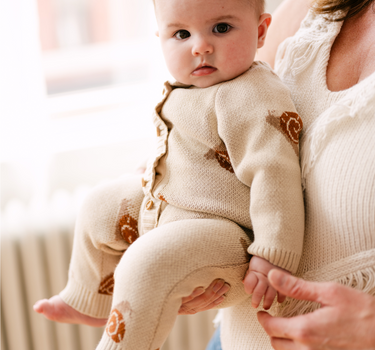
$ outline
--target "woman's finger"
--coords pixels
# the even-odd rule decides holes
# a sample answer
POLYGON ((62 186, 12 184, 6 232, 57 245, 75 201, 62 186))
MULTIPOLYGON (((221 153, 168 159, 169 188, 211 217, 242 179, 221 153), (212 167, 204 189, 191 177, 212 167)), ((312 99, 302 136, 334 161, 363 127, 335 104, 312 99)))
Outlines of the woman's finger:
POLYGON ((268 279, 271 285, 281 294, 300 300, 314 301, 319 303, 323 306, 340 306, 349 303, 354 299, 363 298, 363 292, 332 282, 310 282, 290 275, 280 270, 272 269, 268 275, 268 279))
POLYGON ((307 349, 307 348, 300 344, 298 344, 293 341, 288 339, 276 338, 271 338, 271 344, 274 350, 302 350, 307 349))
MULTIPOLYGON (((211 303, 205 306, 206 307, 199 308, 199 310, 194 310, 194 314, 198 312, 206 311, 218 306, 220 304, 225 300, 225 295, 223 295, 211 303)), ((190 311, 192 311, 191 309, 190 311)))
POLYGON ((183 298, 181 308, 180 306, 179 314, 194 314, 194 313, 210 309, 223 301, 222 296, 229 291, 230 287, 224 280, 219 279, 213 281, 210 285, 203 293, 199 294, 203 288, 201 287, 197 288, 189 297, 183 298), (193 297, 194 293, 197 293, 197 297, 193 297))
POLYGON ((187 297, 183 297, 182 300, 182 304, 186 303, 194 299, 205 292, 205 289, 203 287, 199 287, 195 289, 191 295, 187 297))
POLYGON ((266 332, 270 337, 288 339, 295 339, 295 334, 300 328, 300 318, 305 316, 297 316, 289 319, 280 317, 274 317, 263 311, 259 311, 257 315, 259 322, 266 332))
POLYGON ((204 308, 204 309, 210 304, 214 302, 230 290, 230 285, 226 283, 222 280, 220 280, 214 284, 212 288, 209 288, 201 295, 187 303, 185 304, 188 306, 200 311, 204 308))
POLYGON ((307 286, 308 282, 285 273, 279 270, 274 269, 269 272, 268 277, 271 285, 279 292, 285 295, 301 300, 306 300, 315 301, 318 296, 318 294, 313 290, 307 286))

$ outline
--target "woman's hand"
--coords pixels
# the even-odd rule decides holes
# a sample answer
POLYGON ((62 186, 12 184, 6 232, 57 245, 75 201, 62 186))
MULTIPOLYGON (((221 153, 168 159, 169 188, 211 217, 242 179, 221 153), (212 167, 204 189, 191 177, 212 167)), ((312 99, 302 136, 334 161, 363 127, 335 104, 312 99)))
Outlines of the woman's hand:
POLYGON ((271 339, 272 346, 277 350, 287 349, 312 350, 318 349, 337 350, 341 349, 354 350, 375 350, 375 297, 353 289, 334 283, 321 283, 307 282, 277 270, 271 270, 268 277, 274 288, 281 293, 296 299, 314 301, 321 304, 321 308, 309 314, 289 318, 273 317, 265 312, 258 312, 258 320, 271 339))
POLYGON ((207 288, 206 290, 202 287, 196 288, 191 295, 182 299, 182 304, 179 310, 178 315, 190 315, 199 312, 211 309, 216 306, 220 304, 225 298, 224 294, 229 291, 230 287, 224 280, 218 279, 212 282, 207 288))

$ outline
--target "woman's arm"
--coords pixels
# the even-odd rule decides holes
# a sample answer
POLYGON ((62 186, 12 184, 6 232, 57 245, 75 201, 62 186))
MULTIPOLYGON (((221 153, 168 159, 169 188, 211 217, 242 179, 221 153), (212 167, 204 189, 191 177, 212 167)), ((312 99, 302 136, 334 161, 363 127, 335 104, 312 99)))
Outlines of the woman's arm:
POLYGON ((289 318, 273 317, 265 312, 258 312, 258 319, 260 323, 270 337, 273 348, 277 350, 289 350, 300 349, 313 350, 317 349, 336 350, 375 350, 375 297, 353 289, 334 283, 320 283, 308 282, 286 274, 277 270, 272 270, 268 276, 270 282, 276 290, 288 296, 301 300, 315 301, 321 304, 321 308, 309 314, 289 318))
POLYGON ((301 22, 306 15, 309 7, 309 0, 284 0, 276 10, 273 15, 272 23, 268 31, 267 38, 264 46, 257 53, 256 59, 268 62, 273 67, 274 67, 276 52, 279 44, 287 38, 294 35, 300 27, 301 22))

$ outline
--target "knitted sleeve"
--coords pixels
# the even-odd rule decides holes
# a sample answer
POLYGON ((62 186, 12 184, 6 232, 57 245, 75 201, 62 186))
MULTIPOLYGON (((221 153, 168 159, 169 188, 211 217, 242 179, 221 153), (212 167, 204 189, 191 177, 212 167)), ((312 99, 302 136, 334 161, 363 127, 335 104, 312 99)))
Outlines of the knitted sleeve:
POLYGON ((215 106, 217 115, 219 135, 226 146, 229 157, 235 173, 239 180, 250 188, 250 214, 254 232, 254 241, 248 248, 249 253, 266 259, 275 265, 296 273, 302 251, 304 224, 304 212, 298 153, 299 134, 302 128, 302 122, 295 109, 288 90, 279 79, 265 64, 255 63, 249 72, 234 81, 221 85, 216 95, 215 106))

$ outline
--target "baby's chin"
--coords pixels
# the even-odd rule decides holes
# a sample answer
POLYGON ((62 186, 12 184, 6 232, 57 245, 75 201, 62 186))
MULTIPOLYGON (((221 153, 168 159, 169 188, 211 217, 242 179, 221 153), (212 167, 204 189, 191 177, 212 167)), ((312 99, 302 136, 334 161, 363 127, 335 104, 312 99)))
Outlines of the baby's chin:
POLYGON ((188 79, 191 81, 188 84, 188 85, 192 85, 197 87, 200 88, 207 88, 224 82, 230 80, 234 78, 229 78, 229 79, 217 77, 197 77, 199 78, 188 79))
POLYGON ((225 82, 233 79, 244 73, 246 70, 245 71, 238 74, 231 74, 226 75, 218 74, 219 72, 215 72, 209 75, 196 77, 197 76, 190 76, 187 80, 186 78, 186 82, 181 82, 187 85, 191 85, 195 86, 199 88, 206 88, 225 82))

